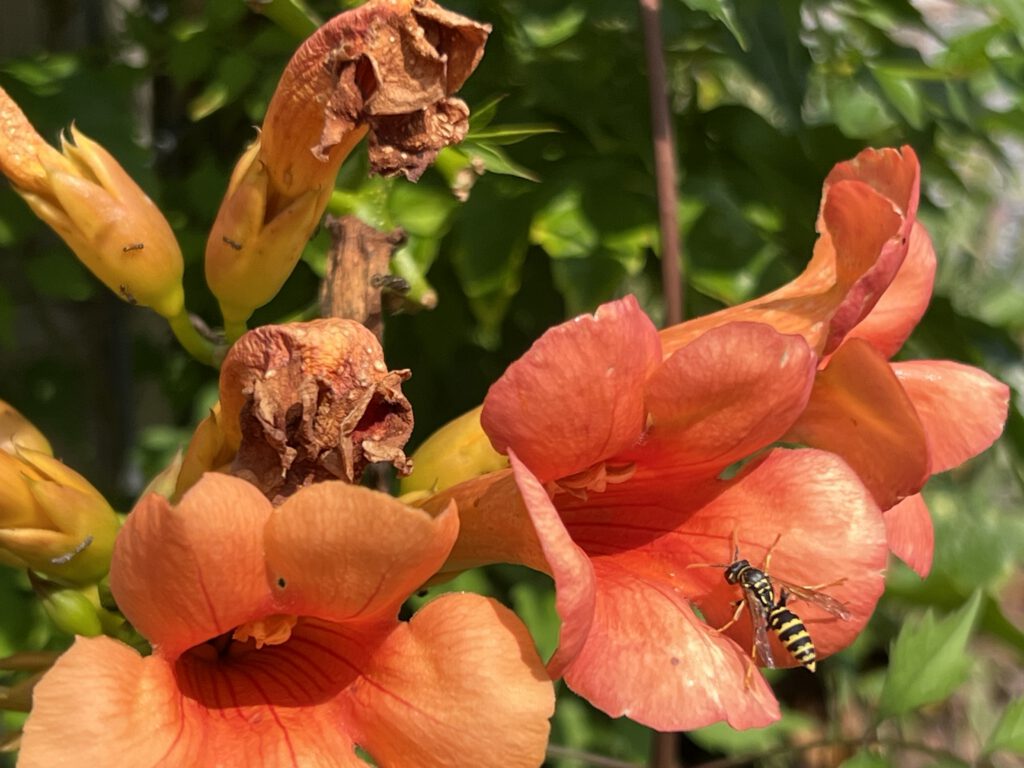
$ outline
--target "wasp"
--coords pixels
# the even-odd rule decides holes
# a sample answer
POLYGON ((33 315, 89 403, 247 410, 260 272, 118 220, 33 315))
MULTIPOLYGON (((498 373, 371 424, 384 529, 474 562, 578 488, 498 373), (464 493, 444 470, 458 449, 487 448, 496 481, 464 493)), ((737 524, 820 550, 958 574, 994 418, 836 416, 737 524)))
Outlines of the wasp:
POLYGON ((798 586, 769 575, 767 571, 772 552, 781 537, 781 533, 768 550, 761 568, 754 567, 748 560, 740 558, 738 545, 734 535, 733 562, 726 564, 696 564, 688 567, 718 567, 726 569, 724 575, 727 583, 741 586, 743 599, 737 602, 737 608, 730 621, 714 631, 721 633, 737 622, 745 606, 751 618, 754 639, 752 655, 760 656, 764 666, 775 667, 775 662, 768 638, 768 630, 773 631, 793 658, 811 672, 815 671, 817 658, 814 644, 804 623, 788 604, 791 596, 818 606, 840 619, 847 620, 852 616, 844 604, 820 590, 841 583, 844 579, 815 587, 798 586), (776 584, 780 590, 776 599, 776 584))

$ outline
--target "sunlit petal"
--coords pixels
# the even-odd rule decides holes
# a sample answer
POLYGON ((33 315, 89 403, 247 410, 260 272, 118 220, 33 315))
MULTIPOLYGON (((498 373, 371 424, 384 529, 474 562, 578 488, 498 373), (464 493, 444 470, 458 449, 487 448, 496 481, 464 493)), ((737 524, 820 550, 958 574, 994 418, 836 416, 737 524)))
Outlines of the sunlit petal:
POLYGON ((639 438, 645 423, 643 383, 662 357, 656 330, 633 296, 602 305, 594 315, 583 315, 548 330, 489 390, 480 420, 496 449, 505 453, 511 448, 542 482, 574 474, 629 447, 639 438))
POLYGON ((937 360, 922 360, 892 364, 893 371, 909 397, 925 430, 930 454, 932 473, 939 473, 957 466, 988 448, 1002 432, 1008 414, 1009 388, 980 369, 954 362, 937 360))
POLYGON ((818 375, 806 410, 790 431, 788 439, 837 453, 853 467, 883 509, 920 490, 929 474, 929 459, 925 433, 913 404, 885 359, 863 339, 850 339, 836 352, 818 375))
POLYGON ((921 494, 915 494, 906 498, 884 513, 887 540, 890 550, 924 579, 931 569, 934 547, 934 531, 931 517, 926 504, 921 494))

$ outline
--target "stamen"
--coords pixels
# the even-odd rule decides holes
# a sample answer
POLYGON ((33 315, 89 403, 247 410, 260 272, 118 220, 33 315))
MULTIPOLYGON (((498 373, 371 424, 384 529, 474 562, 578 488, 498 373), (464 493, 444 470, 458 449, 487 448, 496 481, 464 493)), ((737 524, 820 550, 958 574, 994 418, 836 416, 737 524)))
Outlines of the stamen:
POLYGON ((247 623, 236 628, 232 636, 234 640, 244 642, 250 639, 254 640, 257 649, 261 649, 265 645, 277 645, 285 643, 290 637, 292 630, 297 622, 297 617, 293 615, 272 615, 247 623))

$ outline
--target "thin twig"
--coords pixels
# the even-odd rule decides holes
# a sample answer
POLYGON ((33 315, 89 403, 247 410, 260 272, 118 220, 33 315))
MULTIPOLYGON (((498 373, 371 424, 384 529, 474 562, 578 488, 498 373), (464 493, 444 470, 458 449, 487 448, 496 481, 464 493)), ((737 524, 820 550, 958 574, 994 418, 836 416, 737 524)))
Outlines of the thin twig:
POLYGON ((679 229, 677 195, 677 168, 675 138, 668 106, 668 90, 660 20, 660 0, 639 0, 641 20, 643 25, 647 66, 660 230, 663 291, 665 306, 665 324, 670 326, 681 323, 684 311, 682 294, 681 243, 679 229))
MULTIPOLYGON (((682 322, 683 312, 681 252, 678 217, 675 138, 668 107, 668 92, 660 16, 660 0, 639 0, 647 67, 661 247, 662 283, 665 313, 665 325, 670 326, 682 322)), ((652 768, 679 768, 678 753, 679 737, 672 733, 653 733, 652 738, 650 764, 652 768)))

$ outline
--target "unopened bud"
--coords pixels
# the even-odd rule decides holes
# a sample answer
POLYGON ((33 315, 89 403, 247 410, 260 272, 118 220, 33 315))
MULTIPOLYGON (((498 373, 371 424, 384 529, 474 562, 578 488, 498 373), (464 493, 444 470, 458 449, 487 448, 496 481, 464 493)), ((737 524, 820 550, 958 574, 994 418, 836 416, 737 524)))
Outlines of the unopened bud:
POLYGON ((107 572, 119 523, 118 517, 103 497, 80 475, 49 455, 17 446, 13 454, 0 451, 0 560, 6 564, 33 570, 64 584, 82 585, 96 582, 107 572))
POLYGON ((7 93, 0 87, 0 169, 35 213, 66 242, 82 263, 123 300, 151 308, 170 319, 183 312, 184 298, 182 284, 183 261, 179 246, 165 218, 149 198, 107 151, 72 127, 70 141, 62 139, 60 152, 45 143, 7 93))
POLYGON ((507 457, 495 451, 481 425, 480 418, 482 407, 478 407, 446 424, 431 435, 412 455, 414 472, 400 482, 400 493, 422 492, 435 493, 477 476, 508 467, 507 457))
POLYGON ((13 454, 16 447, 21 447, 52 455, 52 449, 46 437, 30 422, 23 415, 7 402, 0 400, 0 450, 13 454))

